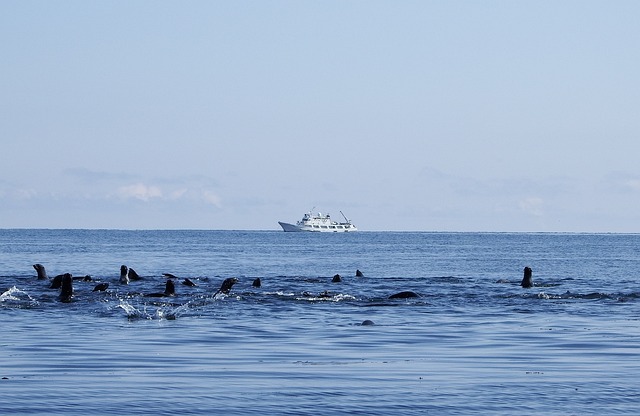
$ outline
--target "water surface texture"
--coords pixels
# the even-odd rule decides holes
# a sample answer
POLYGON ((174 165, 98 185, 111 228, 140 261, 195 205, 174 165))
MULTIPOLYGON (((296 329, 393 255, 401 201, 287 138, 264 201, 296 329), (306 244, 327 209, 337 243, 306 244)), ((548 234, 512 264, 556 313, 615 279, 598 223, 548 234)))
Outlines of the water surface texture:
POLYGON ((531 415, 640 414, 640 281, 640 235, 607 234, 535 234, 362 232, 342 234, 210 231, 23 230, 0 230, 0 315, 3 324, 0 345, 0 414, 84 415, 337 414, 531 415), (72 302, 60 302, 60 289, 49 289, 52 277, 65 272, 77 278, 91 275, 91 281, 75 280, 72 302), (143 278, 126 285, 119 284, 120 265, 132 267, 143 278), (176 294, 171 297, 144 296, 165 291, 165 273, 175 274, 176 294), (525 265, 533 269, 534 288, 519 287, 525 265), (225 278, 239 278, 229 294, 215 294, 225 278), (44 264, 50 280, 37 280, 34 263, 44 264), (419 297, 389 300, 390 294, 413 290, 419 297), (106 291, 92 291, 98 283, 110 283, 106 291), (191 287, 181 284, 186 277, 198 285, 191 287), (259 277, 261 288, 251 285, 259 277), (343 281, 332 282, 337 273, 343 281), (354 276, 358 268, 365 277, 354 276))

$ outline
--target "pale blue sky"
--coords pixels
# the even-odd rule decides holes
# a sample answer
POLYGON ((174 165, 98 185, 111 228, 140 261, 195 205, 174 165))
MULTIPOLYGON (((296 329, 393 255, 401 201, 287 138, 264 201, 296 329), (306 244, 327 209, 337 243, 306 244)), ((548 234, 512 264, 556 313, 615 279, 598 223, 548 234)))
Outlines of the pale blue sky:
POLYGON ((361 230, 640 232, 640 1, 617 1, 51 1, 0 1, 0 228, 175 228, 279 230, 278 221, 294 222, 313 207, 338 217, 341 209, 361 230))

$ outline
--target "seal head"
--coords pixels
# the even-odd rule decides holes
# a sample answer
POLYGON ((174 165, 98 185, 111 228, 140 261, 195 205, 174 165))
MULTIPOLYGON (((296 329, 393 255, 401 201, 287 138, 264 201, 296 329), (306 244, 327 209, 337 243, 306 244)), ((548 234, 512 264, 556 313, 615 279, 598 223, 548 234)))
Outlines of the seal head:
POLYGON ((220 288, 214 295, 214 296, 218 294, 219 293, 228 294, 233 286, 234 284, 238 282, 238 278, 228 278, 223 281, 223 282, 220 288))
POLYGON ((33 267, 36 271, 37 272, 38 280, 47 280, 47 274, 45 268, 42 264, 38 263, 36 264, 34 264, 33 267))
POLYGON ((128 267, 125 265, 121 265, 120 270, 120 275, 119 282, 122 284, 129 284, 130 278, 129 280, 128 271, 128 267))

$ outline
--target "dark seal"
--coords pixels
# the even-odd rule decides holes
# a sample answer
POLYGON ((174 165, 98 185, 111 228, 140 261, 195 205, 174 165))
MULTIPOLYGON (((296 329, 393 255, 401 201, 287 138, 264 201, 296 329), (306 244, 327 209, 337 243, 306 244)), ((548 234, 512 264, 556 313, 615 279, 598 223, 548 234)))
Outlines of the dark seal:
POLYGON ((51 281, 50 288, 51 289, 60 289, 62 286, 63 278, 65 275, 66 274, 63 274, 55 276, 51 281))
POLYGON ((175 285, 173 281, 174 280, 168 279, 165 285, 165 291, 162 293, 153 293, 143 295, 146 297, 170 297, 175 295, 175 285))
POLYGON ((521 282, 521 286, 524 288, 529 288, 533 287, 532 274, 532 269, 528 266, 524 268, 524 274, 523 278, 521 282))
POLYGON ((127 275, 130 281, 134 281, 141 280, 141 278, 138 274, 133 268, 129 268, 127 275))
POLYGON ((390 296, 389 295, 389 299, 400 299, 415 298, 420 296, 416 293, 412 291, 401 291, 403 292, 396 293, 390 296))
POLYGON ((220 293, 226 294, 230 294, 229 293, 234 284, 238 282, 238 278, 228 278, 223 281, 223 282, 220 288, 214 295, 215 296, 220 293))
POLYGON ((109 286, 109 283, 107 282, 103 283, 100 283, 95 286, 93 290, 94 292, 97 291, 106 291, 109 286))
POLYGON ((121 265, 120 270, 120 275, 119 282, 122 284, 129 284, 130 278, 129 280, 128 273, 128 267, 125 265, 121 265))
POLYGON ((36 264, 34 264, 33 267, 36 271, 37 272, 38 280, 46 280, 48 279, 47 274, 45 268, 42 264, 38 263, 36 264))
POLYGON ((83 276, 75 276, 74 275, 73 280, 77 280, 85 282, 89 282, 93 281, 93 279, 90 275, 87 275, 83 276))
POLYGON ((62 276, 62 280, 60 296, 59 298, 61 302, 65 302, 66 303, 71 302, 73 295, 73 279, 71 274, 66 273, 62 276))

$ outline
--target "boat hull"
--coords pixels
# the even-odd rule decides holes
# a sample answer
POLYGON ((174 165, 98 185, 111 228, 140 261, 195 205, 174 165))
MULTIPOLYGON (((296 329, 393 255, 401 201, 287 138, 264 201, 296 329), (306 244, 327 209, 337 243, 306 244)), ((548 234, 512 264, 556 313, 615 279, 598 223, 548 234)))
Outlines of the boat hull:
POLYGON ((300 232, 304 231, 297 226, 292 224, 282 222, 278 222, 285 232, 300 232))

